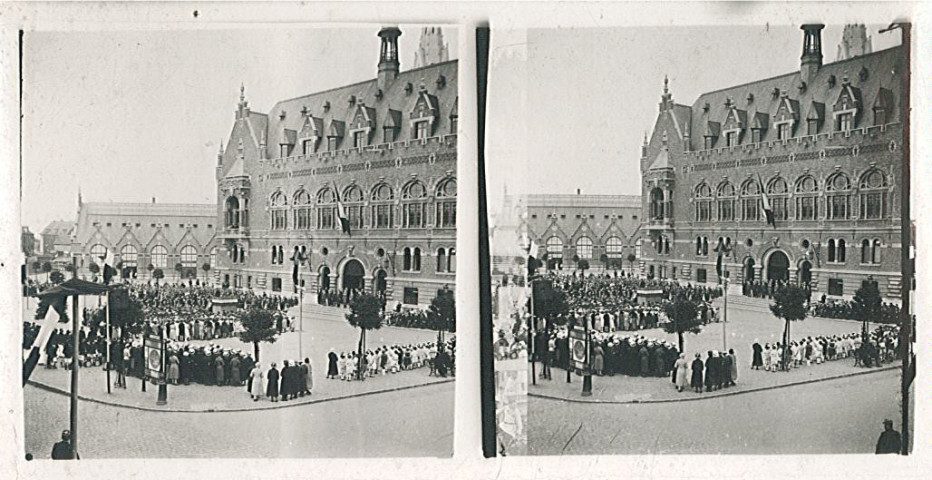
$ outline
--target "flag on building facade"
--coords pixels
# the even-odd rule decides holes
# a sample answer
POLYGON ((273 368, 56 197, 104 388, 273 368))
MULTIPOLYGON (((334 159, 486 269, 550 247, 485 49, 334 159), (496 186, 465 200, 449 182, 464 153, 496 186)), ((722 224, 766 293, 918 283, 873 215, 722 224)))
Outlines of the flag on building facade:
POLYGON ((116 273, 116 269, 112 266, 114 262, 114 258, 110 250, 111 249, 107 249, 105 255, 100 258, 102 265, 101 270, 102 280, 105 285, 110 283, 111 279, 116 273))
POLYGON ((766 223, 774 228, 775 228, 775 218, 772 206, 766 194, 765 189, 759 174, 758 173, 758 177, 762 198, 762 209, 765 216, 766 223))
POLYGON ((340 197, 339 190, 335 187, 336 196, 337 210, 337 214, 341 227, 342 232, 347 234, 351 237, 350 223, 341 199, 340 197))

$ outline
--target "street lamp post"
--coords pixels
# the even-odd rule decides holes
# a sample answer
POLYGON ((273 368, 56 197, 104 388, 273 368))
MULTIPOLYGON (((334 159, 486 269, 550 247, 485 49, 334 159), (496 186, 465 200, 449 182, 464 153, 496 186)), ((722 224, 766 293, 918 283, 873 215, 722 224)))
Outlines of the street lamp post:
POLYGON ((728 285, 729 281, 726 276, 723 280, 723 287, 724 285, 723 294, 724 303, 723 308, 723 324, 722 322, 723 335, 722 339, 723 343, 723 353, 727 351, 727 335, 726 331, 728 307, 728 285))
POLYGON ((298 337, 299 343, 299 359, 303 358, 303 296, 305 289, 299 278, 299 285, 297 288, 299 295, 299 333, 298 337))

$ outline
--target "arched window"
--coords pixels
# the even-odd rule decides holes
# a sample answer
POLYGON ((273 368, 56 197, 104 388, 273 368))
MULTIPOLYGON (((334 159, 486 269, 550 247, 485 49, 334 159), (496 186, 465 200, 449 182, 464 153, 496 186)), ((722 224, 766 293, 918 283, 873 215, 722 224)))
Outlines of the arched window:
POLYGON ((874 239, 872 243, 871 256, 871 263, 876 264, 880 264, 881 242, 879 239, 874 239))
POLYGON ((559 237, 553 236, 547 239, 547 253, 550 258, 558 259, 562 258, 563 248, 563 241, 559 237))
POLYGON ((828 254, 827 261, 830 262, 836 262, 836 243, 834 239, 829 239, 827 247, 828 254))
POLYGON ((650 191, 649 197, 650 219, 653 220, 663 220, 665 217, 665 211, 666 199, 663 190, 659 188, 655 188, 650 191))
POLYGON ((455 178, 448 178, 443 180, 438 184, 436 192, 436 223, 439 228, 456 228, 456 208, 457 184, 455 178))
POLYGON ((410 271, 412 266, 412 259, 411 250, 409 247, 405 247, 403 251, 403 266, 402 271, 410 271))
POLYGON ((444 272, 447 265, 446 252, 444 248, 439 248, 437 251, 437 263, 436 272, 444 272))
POLYGON ((273 264, 277 264, 277 247, 273 245, 271 248, 271 263, 273 264))
POLYGON ((423 228, 426 224, 426 213, 427 191, 423 183, 417 180, 414 180, 406 184, 402 191, 402 209, 403 217, 402 228, 423 228))
POLYGON ((91 261, 99 266, 103 264, 102 258, 106 257, 107 253, 107 249, 104 245, 100 244, 95 244, 90 248, 91 261))
POLYGON ((827 218, 834 220, 841 220, 849 218, 851 189, 851 183, 847 175, 841 172, 837 172, 826 179, 825 189, 826 193, 827 218))
POLYGON ((167 267, 167 262, 168 252, 167 248, 161 245, 157 245, 151 249, 152 265, 156 268, 161 268, 163 269, 167 267))
POLYGON ((767 193, 773 212, 775 221, 784 221, 788 219, 788 195, 789 191, 787 183, 783 178, 778 176, 770 180, 767 187, 767 193))
POLYGON ((271 230, 283 230, 287 229, 287 198, 282 192, 278 191, 278 192, 273 193, 270 199, 271 225, 271 230))
POLYGON ((283 264, 284 262, 284 252, 283 248, 280 244, 278 247, 277 256, 277 263, 279 264, 283 264))
POLYGON ((312 203, 310 194, 305 189, 301 188, 295 194, 293 198, 294 217, 293 224, 295 229, 302 230, 312 229, 311 218, 312 203))
POLYGON ((708 184, 703 182, 695 189, 695 220, 698 222, 710 222, 712 219, 712 191, 708 184))
POLYGON ((225 202, 225 217, 226 227, 232 229, 239 228, 240 224, 240 204, 239 199, 235 196, 229 196, 225 202))
POLYGON ((344 210, 348 218, 351 229, 361 229, 364 227, 363 208, 364 196, 361 188, 356 185, 349 185, 343 192, 341 199, 344 204, 344 210))
POLYGON ((873 168, 862 176, 859 185, 860 211, 860 218, 872 220, 885 218, 886 212, 885 192, 887 188, 887 182, 886 177, 879 169, 873 168))
POLYGON ((817 200, 818 190, 818 183, 812 175, 805 175, 796 179, 795 192, 795 205, 796 209, 795 220, 808 221, 816 220, 818 216, 819 212, 817 200))
POLYGON ((455 248, 451 247, 448 251, 447 260, 447 267, 446 271, 450 273, 456 273, 456 253, 455 248))
POLYGON ((211 269, 215 269, 217 266, 217 257, 218 249, 217 247, 213 247, 210 251, 210 257, 209 264, 211 268, 211 269))
POLYGON ((761 191, 759 182, 756 178, 745 180, 742 185, 741 192, 742 220, 747 221, 759 221, 761 208, 761 191))
POLYGON ((136 268, 138 261, 138 253, 137 249, 134 245, 128 244, 122 247, 120 251, 120 260, 123 264, 123 268, 136 268))
POLYGON ((697 256, 702 254, 702 238, 697 236, 696 241, 696 254, 697 256))
POLYGON ((635 257, 639 259, 640 258, 642 257, 642 250, 643 240, 639 238, 635 243, 635 257))
POLYGON ((708 250, 709 252, 708 243, 708 237, 706 236, 707 237, 703 237, 702 244, 702 255, 708 256, 708 250))
POLYGON ((623 250, 623 242, 619 237, 613 236, 607 239, 606 244, 606 255, 610 258, 621 258, 623 250))
POLYGON ((197 249, 191 245, 187 245, 182 248, 180 252, 181 262, 183 267, 192 268, 197 268, 197 249))
POLYGON ((421 250, 418 246, 413 249, 412 260, 412 271, 421 271, 421 250))
POLYGON ((668 237, 664 237, 663 242, 664 240, 664 249, 663 253, 666 255, 670 255, 670 240, 668 237))
MULTIPOLYGON (((835 242, 835 251, 834 262, 841 263, 846 263, 846 243, 844 239, 837 239, 835 242)), ((833 261, 831 259, 828 261, 833 261)))
POLYGON ((592 240, 588 237, 583 236, 579 238, 576 243, 576 247, 577 253, 580 259, 591 259, 593 250, 593 244, 592 240))
POLYGON ((393 204, 394 198, 394 193, 391 187, 387 184, 383 182, 376 185, 372 188, 371 195, 371 220, 372 228, 381 229, 388 229, 394 227, 394 208, 393 204))
POLYGON ((335 228, 335 220, 336 198, 333 190, 329 187, 324 187, 318 191, 316 200, 317 208, 317 229, 331 229, 335 228))
POLYGON ((872 262, 871 241, 867 239, 863 239, 861 243, 861 260, 860 260, 862 264, 868 264, 872 262))
POLYGON ((719 184, 716 192, 717 198, 717 216, 718 221, 726 222, 735 220, 735 197, 736 192, 734 186, 728 181, 726 180, 719 184))

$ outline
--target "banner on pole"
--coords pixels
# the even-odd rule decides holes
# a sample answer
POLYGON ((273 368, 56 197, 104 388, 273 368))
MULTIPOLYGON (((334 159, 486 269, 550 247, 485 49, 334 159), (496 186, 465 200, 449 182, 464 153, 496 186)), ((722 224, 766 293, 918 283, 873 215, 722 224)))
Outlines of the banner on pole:
POLYGON ((145 356, 146 374, 153 379, 161 379, 163 374, 162 367, 163 363, 162 358, 162 343, 159 337, 155 336, 148 336, 145 340, 145 346, 144 350, 145 356))
POLYGON ((587 346, 585 329, 580 327, 574 327, 569 333, 569 348, 571 355, 571 367, 575 369, 577 373, 585 371, 588 369, 586 350, 587 346))

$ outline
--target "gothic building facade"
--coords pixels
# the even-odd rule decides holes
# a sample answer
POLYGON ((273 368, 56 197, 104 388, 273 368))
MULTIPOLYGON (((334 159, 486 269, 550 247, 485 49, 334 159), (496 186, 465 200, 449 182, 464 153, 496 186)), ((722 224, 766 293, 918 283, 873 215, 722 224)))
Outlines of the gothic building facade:
POLYGON ((221 149, 216 170, 218 201, 215 211, 221 245, 218 280, 236 288, 295 292, 294 270, 308 295, 367 291, 383 296, 390 304, 425 305, 444 287, 454 288, 456 266, 457 62, 453 60, 406 71, 400 71, 397 27, 380 30, 381 48, 376 78, 276 103, 267 114, 252 111, 242 93, 226 149, 221 149), (348 230, 342 228, 341 217, 346 217, 348 230))
POLYGON ((219 229, 213 204, 173 204, 152 202, 144 203, 82 202, 79 196, 77 220, 70 250, 78 257, 78 274, 89 279, 96 275, 93 265, 101 266, 100 258, 110 252, 120 278, 132 281, 146 281, 158 276, 155 270, 160 270, 163 278, 168 281, 187 280, 209 281, 215 277, 211 270, 217 267, 217 251, 216 235, 219 229))
POLYGON ((652 135, 642 148, 640 162, 643 181, 643 256, 641 267, 644 275, 693 282, 716 282, 717 245, 725 245, 724 274, 734 284, 751 281, 786 281, 810 285, 816 294, 848 298, 868 277, 876 281, 884 297, 894 301, 901 293, 900 276, 900 203, 903 154, 902 76, 909 73, 901 46, 822 65, 821 25, 803 25, 804 43, 799 71, 702 94, 690 105, 674 103, 666 81, 652 135), (761 205, 769 202, 776 222, 768 225, 761 205))
POLYGON ((596 272, 613 270, 628 271, 636 265, 628 260, 630 255, 640 258, 641 201, 638 195, 585 195, 578 193, 574 195, 534 194, 526 197, 526 212, 523 217, 528 238, 538 246, 538 252, 531 252, 541 260, 547 270, 575 270, 583 259, 589 266, 587 271, 596 272))

